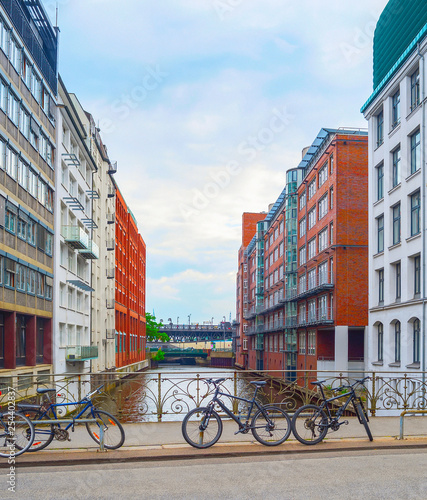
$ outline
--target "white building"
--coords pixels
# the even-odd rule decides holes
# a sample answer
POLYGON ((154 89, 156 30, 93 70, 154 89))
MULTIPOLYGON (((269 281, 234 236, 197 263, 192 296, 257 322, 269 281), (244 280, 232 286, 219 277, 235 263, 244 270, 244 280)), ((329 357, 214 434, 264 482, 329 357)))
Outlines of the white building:
POLYGON ((71 99, 78 113, 87 134, 87 145, 96 166, 92 188, 94 193, 92 217, 96 228, 93 232, 93 241, 99 249, 99 259, 92 261, 92 286, 94 290, 92 297, 91 345, 98 347, 98 357, 91 362, 91 371, 95 373, 115 368, 115 202, 115 188, 111 177, 117 170, 117 166, 109 160, 106 147, 103 143, 92 115, 84 111, 75 95, 71 93, 71 99))
POLYGON ((94 224, 92 219, 93 175, 97 168, 86 143, 86 132, 61 78, 59 77, 57 135, 58 153, 56 159, 56 186, 55 211, 58 215, 55 220, 55 229, 54 322, 54 373, 81 373, 90 371, 90 360, 98 357, 98 347, 91 342, 92 261, 99 259, 99 249, 93 241, 94 224))
POLYGON ((426 238, 425 197, 426 183, 425 160, 425 121, 426 117, 425 82, 425 55, 427 51, 427 6, 421 4, 416 16, 402 17, 402 9, 410 6, 407 0, 391 0, 384 10, 378 22, 374 40, 374 91, 362 110, 369 123, 369 326, 365 369, 384 372, 403 371, 426 371, 425 302, 425 260, 426 238))

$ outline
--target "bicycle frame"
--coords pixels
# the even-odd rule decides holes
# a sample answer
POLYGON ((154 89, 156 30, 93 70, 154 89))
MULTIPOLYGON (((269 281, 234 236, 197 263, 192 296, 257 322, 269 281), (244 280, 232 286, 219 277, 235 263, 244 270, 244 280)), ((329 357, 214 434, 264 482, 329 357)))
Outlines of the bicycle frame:
POLYGON ((262 406, 255 400, 258 390, 258 386, 255 390, 254 396, 252 400, 235 396, 225 393, 220 392, 220 388, 216 387, 215 393, 213 398, 210 402, 209 405, 213 410, 216 403, 224 412, 227 415, 238 424, 239 428, 242 429, 248 426, 250 418, 254 405, 260 410, 262 411, 262 406), (233 412, 228 409, 225 405, 219 398, 219 396, 225 396, 231 399, 242 401, 249 404, 246 422, 242 423, 239 417, 236 417, 233 412))
MULTIPOLYGON (((50 404, 40 415, 40 421, 45 416, 51 411, 53 416, 53 419, 58 420, 58 427, 61 427, 60 423, 61 419, 57 415, 55 408, 65 406, 77 406, 86 403, 85 407, 82 409, 74 419, 75 420, 79 419, 88 409, 94 406, 91 400, 88 401, 82 400, 78 402, 64 403, 60 403, 50 404)), ((70 422, 64 429, 67 430, 74 425, 70 422)), ((44 431, 37 430, 37 432, 42 432, 44 431)))
MULTIPOLYGON (((357 399, 359 399, 360 404, 362 405, 362 409, 364 410, 363 404, 360 398, 357 397, 355 393, 353 386, 350 392, 336 396, 326 399, 322 386, 319 386, 323 399, 322 403, 318 406, 323 410, 326 409, 329 421, 329 426, 332 421, 338 421, 342 416, 346 410, 350 403, 357 399), (329 402, 346 397, 349 396, 345 402, 337 411, 335 418, 333 418, 328 404, 329 402)), ((356 413, 360 421, 360 419, 357 410, 356 413)))

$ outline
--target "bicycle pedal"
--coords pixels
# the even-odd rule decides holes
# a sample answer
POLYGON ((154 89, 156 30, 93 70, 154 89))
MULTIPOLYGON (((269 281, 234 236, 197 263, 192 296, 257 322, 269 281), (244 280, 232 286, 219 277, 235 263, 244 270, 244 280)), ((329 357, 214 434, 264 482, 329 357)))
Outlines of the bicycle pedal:
POLYGON ((339 425, 348 425, 349 423, 350 422, 346 420, 344 421, 339 425))

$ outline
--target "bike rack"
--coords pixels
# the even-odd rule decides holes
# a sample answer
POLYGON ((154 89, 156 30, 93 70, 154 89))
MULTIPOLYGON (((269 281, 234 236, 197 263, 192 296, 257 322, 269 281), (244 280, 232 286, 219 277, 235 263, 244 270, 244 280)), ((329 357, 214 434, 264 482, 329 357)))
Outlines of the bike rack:
POLYGON ((400 433, 399 440, 403 440, 404 438, 404 419, 405 415, 416 414, 427 414, 427 409, 425 410, 406 410, 401 413, 400 418, 400 433))
POLYGON ((94 423, 103 424, 100 427, 100 447, 99 452, 103 452, 107 451, 104 444, 104 436, 103 421, 100 419, 56 419, 48 420, 44 419, 42 420, 32 420, 31 422, 34 424, 55 424, 57 425, 61 423, 67 424, 72 423, 74 428, 74 424, 85 423, 94 423))

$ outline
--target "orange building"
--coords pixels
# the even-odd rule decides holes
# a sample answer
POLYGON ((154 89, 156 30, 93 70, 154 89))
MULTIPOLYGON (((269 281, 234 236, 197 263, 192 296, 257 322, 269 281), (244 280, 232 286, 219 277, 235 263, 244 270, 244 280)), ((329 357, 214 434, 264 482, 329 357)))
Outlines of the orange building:
POLYGON ((133 371, 145 367, 146 324, 145 315, 146 248, 145 243, 139 232, 136 221, 116 184, 116 215, 115 219, 116 231, 116 254, 115 281, 116 285, 115 298, 116 362, 116 368, 130 367, 133 371))

